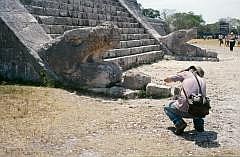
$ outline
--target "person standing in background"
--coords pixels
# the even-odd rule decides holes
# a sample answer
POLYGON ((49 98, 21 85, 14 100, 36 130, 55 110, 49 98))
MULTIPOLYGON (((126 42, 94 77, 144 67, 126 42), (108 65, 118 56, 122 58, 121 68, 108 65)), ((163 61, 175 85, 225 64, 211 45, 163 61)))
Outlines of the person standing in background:
POLYGON ((219 41, 219 42, 220 47, 223 43, 223 35, 221 34, 220 33, 218 37, 219 41))
POLYGON ((240 46, 240 33, 237 37, 237 46, 240 46))
POLYGON ((236 38, 235 34, 232 32, 231 32, 229 37, 230 51, 233 51, 233 47, 235 46, 235 42, 236 38))
POLYGON ((227 34, 225 37, 225 46, 228 47, 229 45, 229 36, 231 35, 227 34))

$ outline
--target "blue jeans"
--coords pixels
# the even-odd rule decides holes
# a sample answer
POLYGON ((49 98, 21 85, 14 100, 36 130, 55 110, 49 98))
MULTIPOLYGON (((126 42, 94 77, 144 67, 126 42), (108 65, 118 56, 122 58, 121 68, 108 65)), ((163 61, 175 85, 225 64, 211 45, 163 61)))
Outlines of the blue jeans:
POLYGON ((195 117, 187 112, 183 112, 178 109, 175 104, 175 102, 173 102, 169 103, 165 108, 164 106, 164 110, 166 114, 175 125, 180 122, 183 121, 183 118, 192 118, 193 120, 194 127, 195 129, 204 128, 204 119, 199 117, 195 117))

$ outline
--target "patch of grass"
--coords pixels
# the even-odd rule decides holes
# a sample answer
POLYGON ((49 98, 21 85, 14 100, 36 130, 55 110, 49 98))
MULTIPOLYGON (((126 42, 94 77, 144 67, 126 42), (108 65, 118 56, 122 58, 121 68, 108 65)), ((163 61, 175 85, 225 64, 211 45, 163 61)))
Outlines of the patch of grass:
POLYGON ((147 95, 145 90, 140 90, 139 94, 138 95, 139 98, 147 98, 147 95))
POLYGON ((46 88, 36 87, 21 86, 13 85, 0 85, 0 119, 8 119, 8 120, 20 118, 34 117, 38 117, 48 113, 56 110, 56 106, 53 98, 49 96, 49 92, 50 90, 46 88))

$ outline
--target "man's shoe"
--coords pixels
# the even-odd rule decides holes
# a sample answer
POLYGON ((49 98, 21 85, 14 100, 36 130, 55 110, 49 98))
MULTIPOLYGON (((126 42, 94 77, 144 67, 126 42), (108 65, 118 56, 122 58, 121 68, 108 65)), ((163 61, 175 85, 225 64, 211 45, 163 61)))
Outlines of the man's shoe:
POLYGON ((203 126, 199 127, 195 127, 194 125, 195 130, 198 132, 204 132, 204 127, 203 126))
POLYGON ((187 127, 187 123, 185 121, 181 120, 181 121, 175 124, 176 129, 175 134, 178 135, 182 134, 183 133, 185 128, 187 127))

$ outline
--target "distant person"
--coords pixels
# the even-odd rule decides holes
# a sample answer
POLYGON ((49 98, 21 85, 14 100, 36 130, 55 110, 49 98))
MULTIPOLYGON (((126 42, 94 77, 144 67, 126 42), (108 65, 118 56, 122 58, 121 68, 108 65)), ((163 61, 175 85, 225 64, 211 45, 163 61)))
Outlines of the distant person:
POLYGON ((203 39, 206 40, 207 36, 206 37, 204 34, 203 39))
POLYGON ((240 35, 238 35, 237 38, 237 46, 240 46, 240 35))
POLYGON ((228 33, 225 37, 225 46, 228 47, 229 47, 229 41, 230 35, 228 33))
POLYGON ((229 38, 230 51, 233 51, 233 47, 235 46, 236 38, 235 34, 232 32, 231 31, 229 38))
POLYGON ((219 40, 219 45, 221 46, 223 43, 223 38, 224 38, 222 34, 219 34, 218 38, 219 40))
MULTIPOLYGON (((189 98, 200 93, 203 95, 201 96, 206 96, 206 82, 204 78, 204 72, 202 68, 200 67, 190 66, 190 67, 186 69, 181 71, 175 75, 166 78, 163 80, 167 83, 180 81, 182 85, 182 88, 181 95, 175 100, 170 101, 168 105, 164 107, 164 110, 166 114, 174 124, 176 128, 175 134, 179 135, 183 133, 187 125, 183 118, 192 118, 195 130, 199 132, 203 132, 204 130, 204 120, 203 118, 210 112, 208 112, 210 108, 209 101, 200 101, 203 103, 192 104, 189 98), (195 107, 192 106, 197 106, 198 108, 197 110, 195 107)), ((201 99, 199 96, 199 101, 204 99, 201 99)))

